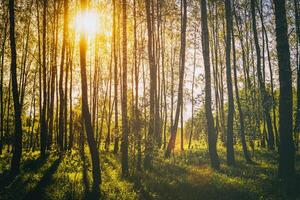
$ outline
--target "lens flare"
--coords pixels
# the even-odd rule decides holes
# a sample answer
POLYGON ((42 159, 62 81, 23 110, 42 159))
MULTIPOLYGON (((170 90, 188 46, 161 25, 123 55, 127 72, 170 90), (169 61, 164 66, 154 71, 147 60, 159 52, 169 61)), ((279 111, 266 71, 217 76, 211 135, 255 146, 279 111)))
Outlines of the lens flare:
POLYGON ((87 11, 78 13, 75 18, 75 28, 78 32, 83 33, 89 36, 95 36, 99 30, 99 16, 97 12, 93 10, 89 10, 87 11))

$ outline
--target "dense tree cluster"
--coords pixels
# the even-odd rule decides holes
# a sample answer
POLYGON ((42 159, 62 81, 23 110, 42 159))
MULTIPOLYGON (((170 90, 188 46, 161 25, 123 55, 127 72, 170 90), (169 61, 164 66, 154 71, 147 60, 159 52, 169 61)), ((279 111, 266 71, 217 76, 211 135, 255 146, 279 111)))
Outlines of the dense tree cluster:
POLYGON ((227 165, 235 165, 235 146, 241 144, 246 162, 253 163, 252 157, 255 148, 266 148, 279 154, 279 176, 285 180, 293 177, 295 170, 295 153, 299 148, 300 116, 300 36, 299 1, 269 0, 265 1, 251 0, 207 0, 115 0, 111 1, 75 0, 11 0, 1 1, 0 10, 1 17, 0 22, 0 74, 0 154, 7 152, 11 155, 11 175, 18 175, 23 151, 40 151, 41 158, 56 151, 62 154, 66 151, 76 148, 83 149, 86 141, 89 147, 93 170, 93 189, 98 194, 101 183, 100 150, 121 153, 122 173, 124 177, 129 176, 131 170, 153 169, 155 156, 163 150, 166 160, 175 152, 197 147, 199 140, 207 142, 212 169, 220 169, 217 143, 225 145, 227 152, 227 165), (135 157, 133 165, 129 161, 129 157, 135 157))

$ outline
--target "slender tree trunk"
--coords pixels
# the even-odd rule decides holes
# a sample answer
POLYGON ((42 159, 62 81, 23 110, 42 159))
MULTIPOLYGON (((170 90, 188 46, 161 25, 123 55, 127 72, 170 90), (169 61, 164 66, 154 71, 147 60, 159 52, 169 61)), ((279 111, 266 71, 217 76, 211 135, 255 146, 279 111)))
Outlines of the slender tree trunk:
POLYGON ((34 77, 32 91, 32 98, 30 108, 29 120, 28 124, 28 129, 27 133, 29 136, 27 150, 28 151, 32 148, 33 140, 33 133, 31 131, 31 126, 34 126, 34 122, 35 121, 31 122, 32 114, 32 109, 33 111, 34 109, 33 113, 33 121, 35 118, 35 111, 34 106, 35 108, 35 98, 34 94, 35 96, 36 79, 36 75, 37 73, 35 69, 34 73, 34 77))
POLYGON ((187 15, 187 2, 186 0, 182 0, 181 5, 182 9, 183 9, 181 25, 181 47, 180 51, 179 72, 180 76, 179 78, 178 95, 177 106, 175 114, 174 124, 172 124, 171 130, 171 134, 165 155, 166 158, 170 157, 171 152, 175 147, 176 136, 178 125, 179 119, 179 115, 182 110, 183 93, 183 89, 185 62, 186 42, 186 35, 187 15))
POLYGON ((47 94, 46 87, 47 89, 46 76, 47 71, 46 66, 46 29, 46 20, 47 4, 47 0, 43 0, 43 19, 42 43, 42 82, 43 86, 42 95, 43 96, 42 101, 42 110, 40 123, 40 149, 42 158, 44 156, 45 156, 46 151, 47 135, 47 127, 46 118, 47 98, 47 94))
POLYGON ((232 165, 235 164, 234 150, 233 143, 233 121, 234 109, 233 90, 232 86, 231 67, 231 61, 230 63, 231 57, 231 45, 232 25, 232 18, 231 5, 231 1, 229 0, 225 0, 226 23, 226 75, 228 94, 228 107, 227 128, 227 138, 226 142, 227 150, 227 161, 228 165, 232 165))
POLYGON ((7 37, 8 17, 5 23, 5 24, 5 25, 3 29, 3 39, 1 49, 1 58, 0 81, 0 114, 1 112, 0 117, 0 155, 2 155, 3 148, 4 132, 4 110, 3 93, 4 93, 3 88, 3 84, 4 68, 5 50, 5 45, 7 37))
POLYGON ((232 42, 233 56, 233 60, 234 78, 234 84, 235 88, 236 100, 238 108, 239 117, 240 127, 240 131, 239 129, 240 134, 243 151, 245 160, 249 163, 251 162, 251 160, 247 147, 245 135, 245 134, 244 115, 242 109, 240 101, 239 90, 238 86, 237 73, 236 53, 235 40, 234 33, 232 31, 232 42))
POLYGON ((67 116, 68 106, 67 104, 68 100, 68 82, 69 69, 70 57, 70 51, 69 44, 67 48, 66 61, 66 65, 65 82, 65 87, 64 85, 65 90, 64 97, 64 117, 63 117, 65 121, 64 124, 65 125, 64 128, 64 144, 63 146, 66 151, 68 147, 67 128, 68 120, 67 116))
POLYGON ((262 96, 262 104, 263 108, 264 116, 266 119, 268 131, 269 140, 268 145, 271 150, 275 149, 274 148, 274 135, 273 131, 271 118, 270 116, 269 109, 270 105, 269 104, 269 97, 266 90, 265 85, 263 81, 263 77, 261 71, 261 55, 258 38, 256 24, 256 19, 255 4, 255 0, 251 0, 251 5, 252 23, 253 33, 255 45, 257 61, 256 66, 257 64, 257 73, 260 91, 260 92, 262 96))
POLYGON ((11 59, 11 74, 12 88, 14 105, 14 109, 15 115, 14 113, 15 123, 15 134, 14 143, 13 154, 11 162, 11 175, 15 175, 19 173, 20 169, 20 163, 22 152, 22 129, 21 110, 21 106, 19 100, 19 95, 17 79, 17 56, 15 38, 15 19, 14 4, 14 0, 9 0, 9 13, 10 29, 9 27, 10 35, 11 59))
MULTIPOLYGON (((93 172, 92 170, 93 178, 93 191, 94 191, 96 195, 100 195, 101 173, 100 169, 99 154, 94 137, 93 129, 92 127, 91 120, 91 116, 89 110, 88 100, 88 96, 87 91, 88 91, 87 84, 86 63, 87 40, 87 39, 84 32, 81 32, 80 35, 80 63, 82 94, 82 114, 84 119, 84 123, 87 136, 87 139, 91 155, 92 164, 93 172)), ((82 0, 80 1, 82 12, 86 12, 88 2, 86 1, 88 0, 82 0)))
POLYGON ((165 22, 163 22, 163 28, 161 32, 162 36, 161 35, 162 45, 162 65, 163 87, 164 105, 164 121, 163 138, 163 149, 167 148, 166 147, 166 140, 167 122, 168 117, 167 106, 167 91, 168 85, 166 79, 165 59, 165 22))
POLYGON ((46 151, 47 133, 46 115, 47 101, 47 92, 46 87, 47 89, 46 75, 47 71, 46 66, 46 33, 47 29, 46 20, 47 4, 47 0, 43 0, 43 6, 42 25, 43 30, 42 33, 42 79, 42 83, 43 87, 42 92, 42 111, 41 116, 40 135, 40 142, 41 156, 45 156, 46 151))
POLYGON ((134 112, 135 118, 134 131, 136 132, 137 138, 137 166, 136 166, 138 171, 141 171, 142 160, 141 149, 141 134, 140 130, 139 111, 139 72, 137 60, 137 27, 136 4, 136 0, 134 0, 133 2, 133 6, 134 26, 134 64, 135 84, 135 110, 134 108, 135 114, 134 112))
MULTIPOLYGON (((219 24, 218 21, 218 6, 215 2, 214 7, 214 14, 213 16, 214 22, 212 23, 213 43, 214 51, 212 51, 212 55, 214 55, 214 61, 212 58, 213 66, 214 83, 215 89, 215 96, 216 116, 216 126, 215 124, 216 132, 216 137, 218 138, 220 127, 219 122, 221 118, 222 114, 222 110, 220 108, 220 92, 219 69, 219 56, 218 52, 219 48, 219 37, 217 28, 219 24)), ((223 128, 222 130, 222 137, 223 135, 223 128)))
POLYGON ((209 44, 209 34, 207 22, 207 5, 206 0, 201 0, 201 17, 202 39, 202 44, 203 54, 205 73, 205 109, 207 128, 208 140, 208 144, 211 166, 215 169, 219 169, 220 165, 216 147, 217 139, 214 125, 214 121, 212 113, 211 102, 211 82, 210 65, 209 44))
POLYGON ((108 105, 107 128, 107 133, 105 141, 105 150, 108 151, 109 151, 109 148, 111 140, 111 133, 110 135, 111 129, 111 114, 112 106, 113 106, 111 102, 112 102, 111 94, 112 86, 112 55, 112 51, 111 53, 109 67, 109 88, 108 105))
POLYGON ((65 122, 64 115, 64 97, 65 97, 63 89, 63 88, 64 66, 66 50, 66 44, 68 36, 68 0, 64 0, 64 18, 63 33, 62 46, 61 59, 60 68, 59 87, 59 121, 58 140, 58 146, 60 151, 63 151, 64 147, 63 139, 65 122))
POLYGON ((122 100, 122 141, 121 145, 122 157, 122 175, 127 177, 128 173, 128 137, 129 129, 128 125, 127 106, 127 9, 127 2, 126 0, 122 0, 122 16, 123 32, 122 34, 123 38, 122 42, 123 46, 123 62, 122 64, 123 68, 123 72, 122 76, 123 80, 122 91, 123 89, 122 100))
POLYGON ((144 166, 147 170, 148 169, 152 167, 152 162, 154 143, 155 121, 155 104, 156 82, 156 70, 154 52, 153 54, 154 49, 153 45, 154 41, 154 37, 153 22, 151 18, 151 5, 153 4, 152 0, 145 0, 146 8, 147 29, 148 35, 148 57, 149 61, 150 77, 150 114, 148 134, 146 141, 145 148, 145 155, 144 166))
POLYGON ((101 121, 100 125, 100 129, 99 133, 100 131, 99 143, 98 141, 99 147, 101 142, 103 129, 104 120, 106 116, 106 105, 108 90, 108 84, 106 84, 106 86, 105 85, 104 83, 105 88, 106 87, 105 92, 103 103, 102 110, 101 121))
POLYGON ((33 143, 34 130, 36 115, 36 76, 37 72, 36 70, 34 76, 33 91, 32 96, 33 100, 31 101, 33 101, 32 106, 33 104, 33 117, 31 129, 30 131, 29 129, 30 133, 30 147, 33 151, 34 141, 33 143))
POLYGON ((270 75, 271 85, 272 103, 273 121, 273 123, 276 139, 275 139, 277 147, 279 143, 278 129, 277 131, 277 127, 276 112, 276 106, 275 99, 274 88, 273 73, 271 61, 271 56, 270 54, 268 34, 265 27, 263 17, 263 7, 261 8, 262 10, 260 11, 259 9, 259 12, 262 24, 262 29, 264 36, 266 40, 265 43, 266 43, 266 47, 268 60, 268 64, 270 75))
POLYGON ((69 65, 70 69, 70 77, 69 94, 70 108, 69 125, 69 142, 68 149, 71 150, 73 146, 74 135, 73 130, 73 116, 72 99, 72 95, 73 75, 73 71, 72 73, 73 67, 73 44, 71 52, 69 65))
POLYGON ((182 99, 181 106, 181 118, 180 116, 181 120, 181 130, 180 128, 181 136, 181 147, 180 145, 181 151, 184 151, 184 129, 183 114, 183 101, 182 99))
POLYGON ((113 48, 114 66, 114 113, 114 124, 114 152, 115 154, 118 152, 119 148, 119 142, 118 123, 118 63, 116 39, 116 0, 113 0, 113 48))
MULTIPOLYGON (((53 48, 52 50, 53 56, 51 64, 51 78, 50 85, 51 83, 50 90, 50 97, 49 102, 50 100, 49 112, 48 110, 49 116, 49 130, 48 137, 47 148, 50 150, 53 139, 54 121, 54 105, 55 97, 54 99, 55 89, 55 82, 57 77, 57 73, 56 56, 57 56, 55 52, 57 51, 56 40, 57 40, 56 35, 57 28, 58 28, 56 24, 54 22, 53 29, 53 40, 52 42, 53 48)), ((56 9, 56 2, 54 2, 54 21, 56 21, 57 10, 56 9)))
POLYGON ((275 31, 276 33, 277 51, 279 70, 280 91, 279 104, 279 129, 280 137, 279 156, 279 160, 278 173, 279 177, 285 179, 290 179, 294 177, 295 171, 295 153, 293 139, 293 118, 292 87, 292 77, 290 61, 290 54, 288 37, 287 28, 287 23, 285 5, 285 0, 274 0, 275 10, 275 21, 276 27, 275 31))
POLYGON ((195 103, 194 96, 194 92, 195 78, 196 62, 196 33, 194 33, 194 46, 193 63, 193 70, 192 87, 192 94, 191 98, 192 108, 191 125, 191 129, 189 137, 188 149, 190 149, 192 140, 193 133, 194 127, 194 101, 195 103))

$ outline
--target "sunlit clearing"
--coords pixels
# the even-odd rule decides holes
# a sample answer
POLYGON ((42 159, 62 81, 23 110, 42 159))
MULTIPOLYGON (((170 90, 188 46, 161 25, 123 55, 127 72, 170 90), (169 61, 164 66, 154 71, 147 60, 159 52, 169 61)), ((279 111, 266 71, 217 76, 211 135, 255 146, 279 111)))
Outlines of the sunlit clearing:
POLYGON ((99 16, 97 12, 93 10, 88 10, 90 11, 80 12, 78 13, 75 18, 75 28, 79 33, 83 33, 89 36, 94 36, 98 33, 99 29, 99 16))

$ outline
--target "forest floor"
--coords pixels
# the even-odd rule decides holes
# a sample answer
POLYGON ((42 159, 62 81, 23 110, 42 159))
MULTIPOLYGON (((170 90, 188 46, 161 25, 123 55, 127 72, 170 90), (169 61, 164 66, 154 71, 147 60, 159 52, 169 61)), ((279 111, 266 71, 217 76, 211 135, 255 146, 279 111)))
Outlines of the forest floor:
MULTIPOLYGON (((188 150, 177 153, 169 159, 165 159, 161 156, 164 152, 157 152, 156 158, 152 169, 148 171, 139 172, 131 170, 128 178, 121 178, 120 171, 121 171, 120 158, 111 153, 101 151, 101 158, 102 180, 101 190, 103 199, 122 199, 126 200, 135 199, 159 199, 163 200, 190 199, 202 199, 206 200, 213 199, 300 199, 300 156, 298 152, 296 159, 297 176, 295 178, 294 182, 290 183, 288 187, 277 178, 277 153, 263 150, 256 151, 254 158, 255 164, 247 164, 243 159, 240 148, 239 150, 237 146, 236 155, 237 162, 235 166, 229 167, 226 164, 226 154, 224 148, 219 148, 221 164, 221 171, 213 171, 209 166, 209 162, 207 152, 205 148, 201 148, 196 150, 188 150)), ((52 153, 45 158, 41 159, 38 152, 24 152, 23 157, 21 171, 20 175, 11 180, 6 175, 9 164, 9 157, 6 155, 2 155, 0 161, 0 199, 11 199, 15 200, 22 199, 40 200, 45 199, 91 199, 90 189, 91 183, 91 165, 88 157, 84 163, 82 158, 76 149, 59 156, 57 153, 52 153)), ((132 170, 135 160, 130 160, 132 170)), ((85 148, 85 155, 88 155, 88 148, 85 148)))

